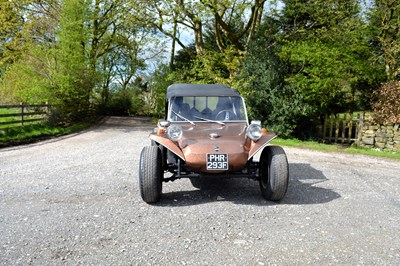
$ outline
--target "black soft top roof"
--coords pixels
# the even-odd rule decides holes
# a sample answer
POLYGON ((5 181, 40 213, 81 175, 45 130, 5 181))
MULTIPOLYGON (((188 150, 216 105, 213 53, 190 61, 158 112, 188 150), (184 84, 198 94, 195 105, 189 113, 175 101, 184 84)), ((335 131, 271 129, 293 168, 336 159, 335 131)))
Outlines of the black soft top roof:
POLYGON ((240 96, 240 93, 236 90, 231 88, 226 85, 220 84, 171 84, 167 89, 167 99, 171 99, 172 97, 181 96, 240 96))

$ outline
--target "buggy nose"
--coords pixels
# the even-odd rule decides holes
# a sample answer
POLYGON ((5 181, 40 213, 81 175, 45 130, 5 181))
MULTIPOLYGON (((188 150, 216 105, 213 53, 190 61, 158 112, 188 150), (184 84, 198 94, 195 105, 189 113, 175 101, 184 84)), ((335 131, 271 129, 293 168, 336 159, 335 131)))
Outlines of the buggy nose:
POLYGON ((212 173, 234 172, 243 170, 242 169, 246 166, 248 158, 248 152, 244 148, 243 144, 236 141, 235 142, 229 141, 218 141, 211 143, 209 141, 205 142, 200 141, 187 146, 182 149, 184 154, 187 166, 192 170, 197 172, 212 173))

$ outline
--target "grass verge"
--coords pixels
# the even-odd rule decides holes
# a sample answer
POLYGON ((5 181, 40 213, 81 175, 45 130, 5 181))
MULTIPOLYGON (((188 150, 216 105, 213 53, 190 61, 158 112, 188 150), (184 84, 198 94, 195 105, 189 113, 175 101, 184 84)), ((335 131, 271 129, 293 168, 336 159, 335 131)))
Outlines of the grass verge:
POLYGON ((283 146, 303 148, 306 149, 322 151, 327 152, 343 152, 353 154, 359 154, 377 157, 395 159, 400 160, 400 152, 381 151, 377 149, 363 148, 356 147, 352 146, 348 147, 336 144, 324 144, 312 141, 302 141, 295 139, 284 139, 276 138, 270 143, 273 144, 283 146))
POLYGON ((42 124, 35 124, 27 126, 14 128, 4 129, 0 129, 0 147, 29 143, 47 138, 54 136, 58 136, 72 133, 80 131, 87 128, 92 124, 89 123, 79 123, 67 127, 53 126, 42 124))

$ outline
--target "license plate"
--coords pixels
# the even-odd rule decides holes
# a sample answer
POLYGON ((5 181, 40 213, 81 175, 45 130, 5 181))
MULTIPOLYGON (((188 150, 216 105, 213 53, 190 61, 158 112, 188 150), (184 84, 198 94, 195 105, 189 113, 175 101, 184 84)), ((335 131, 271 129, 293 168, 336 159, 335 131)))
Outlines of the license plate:
POLYGON ((228 170, 228 155, 226 154, 207 154, 207 170, 228 170))

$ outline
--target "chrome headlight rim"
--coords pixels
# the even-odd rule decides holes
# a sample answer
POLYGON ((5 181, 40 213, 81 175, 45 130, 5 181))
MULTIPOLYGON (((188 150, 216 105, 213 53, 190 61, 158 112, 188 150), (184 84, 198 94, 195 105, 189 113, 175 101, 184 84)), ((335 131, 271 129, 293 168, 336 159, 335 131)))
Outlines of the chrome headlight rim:
POLYGON ((183 134, 183 130, 181 126, 177 125, 172 125, 168 127, 167 134, 169 139, 176 142, 178 141, 182 138, 183 134))
POLYGON ((262 136, 262 129, 261 125, 254 123, 253 123, 249 125, 247 129, 246 134, 249 138, 255 142, 259 140, 262 136))

